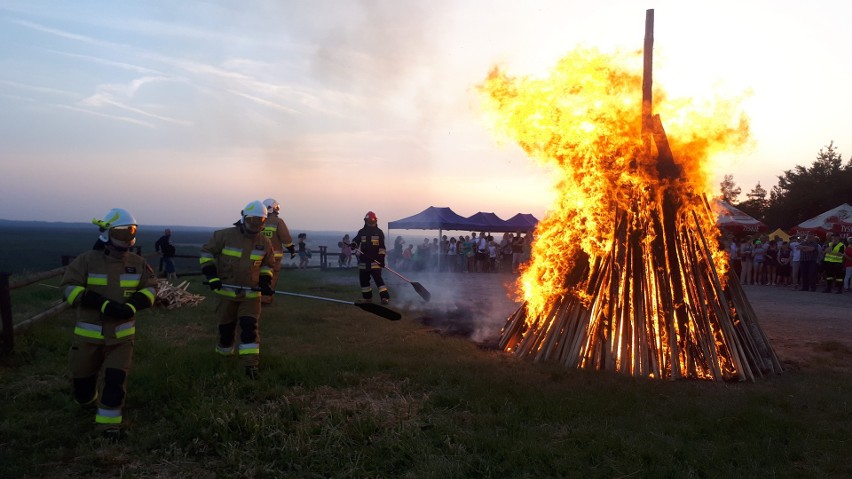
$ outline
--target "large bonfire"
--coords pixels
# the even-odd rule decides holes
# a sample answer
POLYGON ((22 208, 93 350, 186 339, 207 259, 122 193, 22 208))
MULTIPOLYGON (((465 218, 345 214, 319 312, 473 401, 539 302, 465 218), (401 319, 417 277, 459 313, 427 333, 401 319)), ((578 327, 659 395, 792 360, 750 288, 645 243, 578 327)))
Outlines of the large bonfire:
POLYGON ((531 157, 554 166, 559 173, 557 202, 537 227, 530 261, 517 283, 522 306, 509 318, 501 333, 500 347, 523 357, 560 362, 567 367, 602 369, 655 378, 753 379, 759 374, 782 371, 735 276, 728 276, 725 256, 719 245, 714 216, 706 200, 710 158, 716 153, 738 148, 749 139, 748 123, 735 101, 715 101, 699 106, 689 101, 666 101, 663 90, 654 89, 656 115, 651 115, 647 32, 644 81, 641 72, 641 54, 605 54, 587 48, 574 51, 561 60, 547 77, 512 77, 496 67, 480 87, 497 125, 531 157), (661 117, 670 121, 668 132, 663 129, 661 117))

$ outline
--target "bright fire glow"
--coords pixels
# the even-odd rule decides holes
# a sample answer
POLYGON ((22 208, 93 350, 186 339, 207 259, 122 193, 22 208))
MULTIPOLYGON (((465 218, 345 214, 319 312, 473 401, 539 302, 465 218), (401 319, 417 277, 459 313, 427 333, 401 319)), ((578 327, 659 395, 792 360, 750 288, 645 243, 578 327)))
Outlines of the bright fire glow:
MULTIPOLYGON (((592 361, 595 338, 604 338, 618 368, 648 367, 644 374, 659 378, 671 364, 643 365, 646 359, 624 358, 622 351, 641 352, 666 364, 665 353, 673 349, 685 369, 691 352, 671 346, 698 335, 715 336, 716 351, 698 351, 702 355, 726 355, 718 324, 698 321, 709 304, 700 304, 706 288, 715 289, 712 278, 718 276, 695 265, 703 261, 721 277, 728 267, 716 241, 715 217, 704 200, 711 193, 710 176, 713 155, 745 146, 749 137, 748 121, 740 110, 740 100, 669 100, 660 88, 653 89, 654 113, 660 115, 674 160, 682 173, 674 179, 658 172, 657 145, 642 130, 642 52, 605 54, 593 49, 577 49, 561 59, 547 77, 513 77, 495 67, 480 86, 487 112, 500 133, 510 136, 533 159, 558 167, 557 199, 535 231, 530 263, 517 281, 518 295, 525 303, 525 332, 505 345, 509 351, 531 335, 548 335, 556 328, 568 328, 572 318, 555 318, 560 306, 578 300, 588 318, 585 344, 576 345, 585 361, 592 361), (666 197, 674 197, 677 205, 669 238, 655 242, 664 222, 666 197), (685 322, 674 328, 666 318, 676 309, 685 322), (668 305, 665 291, 674 288, 685 293, 668 305), (678 248, 666 250, 674 240, 678 248)), ((729 361, 722 358, 723 368, 732 368, 729 361)), ((698 377, 710 374, 699 366, 698 377)), ((534 348, 545 348, 544 341, 534 348)))

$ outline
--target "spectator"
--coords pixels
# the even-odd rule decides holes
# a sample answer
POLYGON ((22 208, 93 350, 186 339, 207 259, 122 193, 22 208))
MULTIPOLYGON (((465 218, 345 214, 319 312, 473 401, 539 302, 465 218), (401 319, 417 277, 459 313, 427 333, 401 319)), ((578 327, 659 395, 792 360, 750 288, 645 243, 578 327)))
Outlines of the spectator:
POLYGON ((306 243, 306 233, 300 233, 298 236, 298 242, 297 249, 300 262, 298 266, 301 270, 307 268, 309 261, 312 256, 312 254, 306 243))
POLYGON ((511 233, 504 233, 499 245, 500 263, 500 271, 510 272, 512 269, 512 237, 511 233))
POLYGON ((824 292, 829 293, 835 286, 837 289, 836 293, 840 294, 843 290, 844 267, 843 266, 845 250, 845 245, 840 239, 838 234, 834 233, 830 235, 830 239, 823 249, 824 255, 824 268, 826 285, 824 292))
POLYGON ((775 240, 773 240, 768 243, 765 253, 765 272, 766 278, 765 283, 771 285, 776 285, 776 278, 778 262, 778 246, 775 240))
POLYGON ((470 272, 474 271, 474 245, 475 241, 469 236, 465 236, 464 241, 462 245, 462 252, 463 272, 470 272))
POLYGON ((160 261, 159 270, 161 273, 165 270, 165 276, 167 280, 171 281, 177 278, 174 262, 174 257, 176 253, 176 249, 171 241, 171 230, 167 228, 164 231, 164 235, 159 238, 155 243, 155 251, 160 254, 160 261))
POLYGON ((801 253, 799 248, 800 242, 799 236, 793 236, 790 241, 791 259, 791 268, 790 283, 797 289, 800 285, 800 276, 799 272, 800 268, 800 257, 801 253))
POLYGON ((753 254, 752 258, 753 260, 753 276, 756 283, 760 285, 765 284, 765 270, 764 266, 766 249, 766 245, 760 239, 754 241, 753 254))
POLYGON ((816 290, 816 263, 819 249, 819 245, 814 235, 807 233, 804 240, 800 243, 799 248, 801 252, 800 259, 801 291, 810 291, 812 292, 816 290))
POLYGON ((339 267, 349 267, 351 263, 352 252, 350 244, 351 244, 350 236, 346 233, 339 245, 341 249, 339 260, 339 267))
POLYGON ((792 250, 787 242, 783 242, 778 252, 778 259, 777 276, 775 279, 776 283, 783 286, 787 286, 790 284, 791 264, 792 250))
POLYGON ((846 247, 844 251, 844 257, 845 275, 843 283, 845 291, 852 291, 852 234, 846 238, 846 247))
POLYGON ((522 237, 520 232, 516 232, 515 238, 512 238, 512 264, 511 269, 512 273, 519 273, 519 267, 522 261, 523 252, 524 244, 524 238, 522 237))
POLYGON ((480 232, 480 235, 475 244, 475 270, 478 272, 482 272, 486 270, 487 266, 488 252, 487 253, 488 241, 484 232, 480 232))
POLYGON ((754 284, 753 269, 753 257, 754 249, 753 238, 747 235, 740 245, 740 258, 742 270, 742 284, 745 285, 754 284))
POLYGON ((399 268, 399 264, 402 259, 403 250, 405 242, 402 236, 397 236, 394 242, 394 244, 391 257, 389 257, 390 262, 399 268))
POLYGON ((737 275, 739 278, 742 270, 739 253, 739 247, 735 238, 729 234, 723 240, 723 244, 728 257, 731 268, 737 275))
POLYGON ((489 239, 487 248, 488 254, 488 262, 486 268, 486 272, 496 273, 498 269, 498 261, 499 253, 498 246, 493 239, 489 239))
POLYGON ((414 244, 409 244, 403 251, 402 256, 400 262, 398 266, 401 270, 407 270, 411 268, 414 254, 413 250, 414 244))

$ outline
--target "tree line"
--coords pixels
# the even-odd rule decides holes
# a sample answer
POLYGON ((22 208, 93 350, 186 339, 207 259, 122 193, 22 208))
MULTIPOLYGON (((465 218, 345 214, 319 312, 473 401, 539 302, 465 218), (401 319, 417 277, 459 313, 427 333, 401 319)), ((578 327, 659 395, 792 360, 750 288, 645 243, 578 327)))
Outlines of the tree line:
POLYGON ((779 227, 786 230, 844 203, 852 204, 852 156, 844 162, 833 141, 820 150, 811 166, 797 166, 777 177, 779 182, 768 191, 758 182, 752 190, 745 194, 746 200, 737 201, 743 190, 735 184, 733 175, 727 174, 720 184, 720 199, 734 206, 753 217, 767 224, 770 228, 779 227))

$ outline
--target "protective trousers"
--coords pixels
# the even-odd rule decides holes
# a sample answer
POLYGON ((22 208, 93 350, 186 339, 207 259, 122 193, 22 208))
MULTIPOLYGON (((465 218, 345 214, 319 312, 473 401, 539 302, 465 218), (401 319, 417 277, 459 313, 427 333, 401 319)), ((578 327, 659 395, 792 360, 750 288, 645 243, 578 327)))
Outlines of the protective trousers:
POLYGON ((389 293, 387 288, 384 283, 381 272, 382 268, 380 265, 374 263, 370 264, 361 262, 359 265, 359 282, 360 282, 362 298, 367 299, 372 299, 372 289, 370 283, 371 277, 378 289, 380 298, 389 299, 389 293))
POLYGON ((823 264, 824 268, 826 284, 825 292, 829 292, 832 288, 836 286, 838 290, 837 292, 842 292, 843 286, 844 273, 843 262, 835 262, 825 261, 823 264))
POLYGON ((237 325, 240 329, 240 340, 237 349, 237 353, 245 366, 257 366, 259 362, 259 332, 260 298, 255 298, 240 300, 233 300, 222 298, 217 306, 219 341, 216 351, 224 355, 233 354, 237 325))
POLYGON ((131 366, 134 347, 134 340, 125 340, 108 344, 88 342, 74 338, 69 354, 69 364, 72 376, 72 386, 74 399, 81 405, 98 403, 95 421, 98 425, 106 427, 119 427, 122 422, 122 411, 126 394, 127 376, 131 366))

